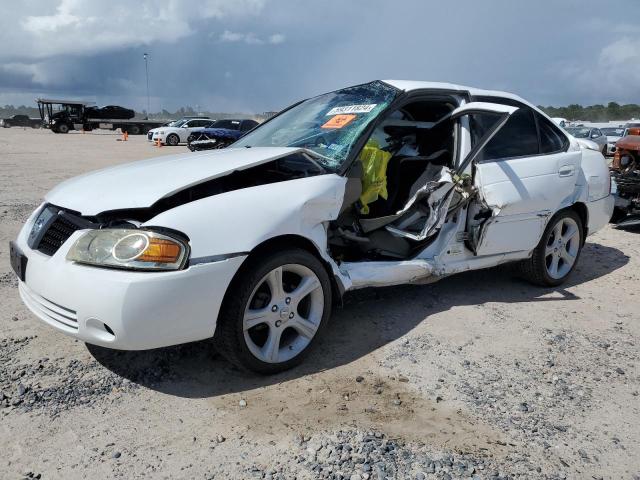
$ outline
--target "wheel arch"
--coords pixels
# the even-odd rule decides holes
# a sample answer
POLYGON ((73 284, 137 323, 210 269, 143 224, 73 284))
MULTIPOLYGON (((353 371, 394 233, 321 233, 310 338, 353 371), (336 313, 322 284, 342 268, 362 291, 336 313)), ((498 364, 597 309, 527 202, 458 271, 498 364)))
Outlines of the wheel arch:
POLYGON ((568 208, 576 212, 580 218, 582 222, 583 234, 582 241, 583 246, 585 244, 588 231, 588 225, 589 215, 588 208, 585 203, 581 202, 576 202, 568 208))
POLYGON ((251 251, 234 276, 227 289, 225 296, 232 290, 232 286, 246 271, 252 267, 253 260, 269 253, 289 249, 293 247, 302 249, 314 255, 321 263, 327 272, 332 286, 332 299, 341 299, 344 293, 344 289, 337 280, 331 265, 322 255, 317 245, 310 239, 300 235, 294 234, 284 234, 270 238, 255 246, 251 251))

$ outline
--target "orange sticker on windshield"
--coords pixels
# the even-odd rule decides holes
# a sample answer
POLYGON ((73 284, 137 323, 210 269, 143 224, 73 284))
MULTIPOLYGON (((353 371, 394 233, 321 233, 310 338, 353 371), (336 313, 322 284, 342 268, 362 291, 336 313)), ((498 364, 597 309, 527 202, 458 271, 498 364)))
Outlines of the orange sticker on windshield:
POLYGON ((321 128, 326 129, 339 129, 345 126, 354 120, 358 116, 353 114, 339 114, 330 118, 326 123, 321 126, 321 128))

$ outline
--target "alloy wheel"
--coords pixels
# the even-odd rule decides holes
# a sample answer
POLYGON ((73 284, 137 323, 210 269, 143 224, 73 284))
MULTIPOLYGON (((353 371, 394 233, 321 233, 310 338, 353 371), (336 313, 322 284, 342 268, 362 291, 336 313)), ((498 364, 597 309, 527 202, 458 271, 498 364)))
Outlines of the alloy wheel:
POLYGON ((324 309, 324 294, 320 280, 312 270, 300 264, 286 264, 272 270, 260 280, 249 297, 243 319, 243 332, 247 347, 256 358, 267 363, 280 363, 288 361, 304 351, 316 334, 322 320, 324 309))
POLYGON ((580 248, 580 234, 578 225, 574 219, 569 217, 565 217, 558 220, 558 221, 549 234, 545 251, 545 263, 548 275, 552 278, 557 280, 566 276, 571 270, 576 261, 577 256, 580 248))

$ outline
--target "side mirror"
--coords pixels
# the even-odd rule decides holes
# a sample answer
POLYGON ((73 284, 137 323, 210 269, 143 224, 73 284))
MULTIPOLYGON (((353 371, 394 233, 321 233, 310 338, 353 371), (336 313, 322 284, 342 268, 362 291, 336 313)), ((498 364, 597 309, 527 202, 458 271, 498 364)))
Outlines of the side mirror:
POLYGON ((591 135, 591 138, 599 138, 597 137, 601 136, 596 133, 595 133, 591 135))

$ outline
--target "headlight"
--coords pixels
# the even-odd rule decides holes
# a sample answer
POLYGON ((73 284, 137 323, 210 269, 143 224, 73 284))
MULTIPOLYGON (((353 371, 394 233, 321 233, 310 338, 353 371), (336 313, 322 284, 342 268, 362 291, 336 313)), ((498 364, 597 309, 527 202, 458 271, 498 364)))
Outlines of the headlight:
POLYGON ((147 270, 177 270, 183 267, 188 255, 188 246, 180 240, 158 233, 151 231, 131 229, 103 229, 101 230, 90 230, 80 237, 71 248, 66 256, 67 260, 85 264, 108 267, 147 270))

